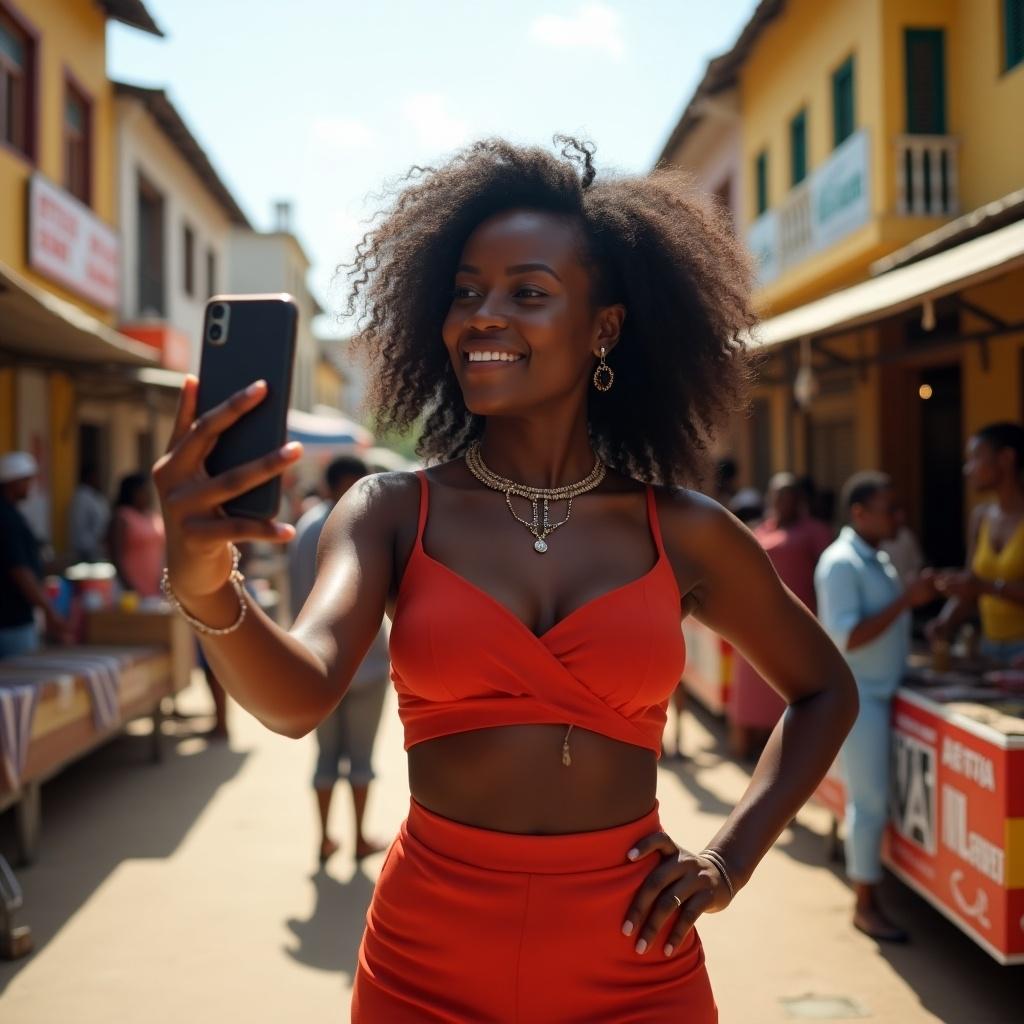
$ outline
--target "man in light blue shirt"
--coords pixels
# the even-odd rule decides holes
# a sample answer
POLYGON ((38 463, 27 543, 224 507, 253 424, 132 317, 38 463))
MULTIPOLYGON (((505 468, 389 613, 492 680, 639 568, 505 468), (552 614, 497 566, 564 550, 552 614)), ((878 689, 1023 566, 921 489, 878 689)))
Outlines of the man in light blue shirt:
POLYGON ((897 535, 899 524, 897 505, 889 476, 869 471, 853 476, 844 487, 841 504, 848 520, 836 541, 822 555, 814 574, 819 620, 847 661, 857 682, 861 712, 840 753, 840 764, 846 788, 846 870, 856 892, 853 926, 880 941, 906 942, 908 935, 889 920, 879 905, 877 888, 882 879, 881 844, 887 820, 890 773, 891 701, 903 675, 910 646, 911 609, 936 599, 933 571, 925 570, 905 586, 881 544, 897 535))

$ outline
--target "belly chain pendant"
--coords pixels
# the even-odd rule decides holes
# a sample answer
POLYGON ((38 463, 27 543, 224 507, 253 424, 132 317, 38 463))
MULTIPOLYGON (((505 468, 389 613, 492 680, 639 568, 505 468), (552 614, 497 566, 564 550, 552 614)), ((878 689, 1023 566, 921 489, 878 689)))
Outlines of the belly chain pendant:
POLYGON ((569 737, 574 726, 570 725, 564 738, 562 748, 562 764, 567 767, 571 766, 572 762, 569 744, 569 737))

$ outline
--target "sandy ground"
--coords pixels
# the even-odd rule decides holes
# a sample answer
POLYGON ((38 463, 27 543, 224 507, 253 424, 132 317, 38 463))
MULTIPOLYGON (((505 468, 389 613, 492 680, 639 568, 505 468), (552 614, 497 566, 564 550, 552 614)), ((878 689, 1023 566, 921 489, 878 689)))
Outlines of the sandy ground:
MULTIPOLYGON (((363 918, 382 855, 355 869, 349 844, 323 871, 317 869, 315 810, 309 783, 314 754, 312 738, 297 742, 274 736, 235 706, 230 748, 189 735, 190 724, 170 723, 165 763, 149 765, 146 739, 139 728, 78 764, 43 789, 43 843, 37 864, 19 872, 36 949, 26 960, 0 964, 0 1019, 7 1024, 154 1024, 244 1021, 248 1024, 344 1022, 363 918)), ((839 870, 824 859, 826 816, 810 805, 780 840, 731 909, 699 922, 723 1024, 769 1024, 796 1019, 868 1019, 894 1024, 1007 1024, 1024 1019, 1024 968, 1001 968, 936 912, 893 880, 887 882, 892 910, 915 936, 909 947, 882 949, 847 926, 850 895, 839 870)), ((748 771, 723 755, 721 724, 703 714, 686 715, 684 729, 693 760, 683 765, 662 761, 659 796, 666 828, 685 847, 700 848, 747 785, 748 771)), ((375 752, 380 777, 371 795, 368 832, 391 838, 409 800, 399 724, 390 701, 375 752)), ((210 706, 203 688, 194 685, 179 702, 185 710, 204 711, 210 706)), ((336 834, 348 839, 348 795, 340 792, 335 808, 336 834)), ((0 847, 11 850, 11 814, 0 819, 0 847)))

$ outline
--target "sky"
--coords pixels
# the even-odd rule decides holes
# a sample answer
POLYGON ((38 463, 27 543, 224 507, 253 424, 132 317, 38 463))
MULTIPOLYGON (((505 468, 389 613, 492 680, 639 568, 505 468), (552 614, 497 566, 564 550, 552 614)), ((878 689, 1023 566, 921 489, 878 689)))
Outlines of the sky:
POLYGON ((337 315, 347 292, 334 271, 349 259, 370 215, 384 204, 379 194, 415 164, 433 163, 476 138, 497 135, 515 142, 550 146, 554 133, 582 133, 597 145, 597 167, 645 174, 655 161, 711 57, 730 48, 755 7, 754 0, 365 0, 144 0, 166 36, 163 40, 112 22, 108 31, 108 72, 113 79, 164 88, 257 230, 273 228, 272 203, 282 198, 294 202, 293 226, 313 263, 309 284, 331 314, 316 326, 323 335, 345 333, 337 315))

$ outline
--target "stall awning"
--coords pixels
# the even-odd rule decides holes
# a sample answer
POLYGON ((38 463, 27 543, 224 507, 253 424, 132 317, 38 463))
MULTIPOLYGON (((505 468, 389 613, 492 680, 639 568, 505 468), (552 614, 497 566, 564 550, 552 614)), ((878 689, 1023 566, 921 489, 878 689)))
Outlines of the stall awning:
POLYGON ((373 444, 374 440, 373 434, 338 411, 317 406, 317 411, 312 413, 290 408, 288 415, 288 440, 299 441, 306 447, 319 447, 368 446, 373 444))
POLYGON ((6 349, 32 357, 78 363, 119 363, 143 366, 154 365, 159 362, 159 353, 150 347, 130 339, 84 311, 74 303, 64 300, 30 281, 5 264, 0 263, 0 354, 6 349))
POLYGON ((756 347, 770 347, 802 338, 833 334, 892 316, 930 299, 936 299, 996 277, 1024 264, 1024 220, 967 242, 944 252, 835 293, 764 321, 754 331, 751 340, 756 347))

